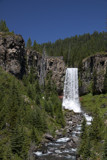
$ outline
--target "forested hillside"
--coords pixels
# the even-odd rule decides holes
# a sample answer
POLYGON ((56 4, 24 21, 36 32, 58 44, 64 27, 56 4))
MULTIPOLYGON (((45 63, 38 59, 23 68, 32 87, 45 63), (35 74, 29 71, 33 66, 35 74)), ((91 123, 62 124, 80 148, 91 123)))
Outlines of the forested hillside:
POLYGON ((40 46, 38 46, 43 48, 44 45, 46 47, 47 55, 52 56, 63 56, 65 63, 69 66, 73 67, 75 66, 80 67, 81 65, 81 63, 84 58, 94 54, 98 52, 106 51, 107 49, 107 39, 106 32, 102 32, 98 33, 96 30, 93 34, 89 34, 89 33, 83 35, 77 36, 77 35, 73 37, 64 39, 65 40, 60 39, 55 42, 56 43, 50 43, 52 42, 45 43, 40 46))
POLYGON ((17 80, 15 77, 8 73, 7 73, 1 69, 0 70, 0 160, 5 160, 9 159, 14 160, 22 160, 30 158, 31 155, 33 151, 32 148, 34 149, 35 148, 37 144, 43 140, 42 138, 43 134, 47 132, 53 135, 54 137, 55 130, 60 127, 64 126, 64 121, 61 104, 60 100, 59 100, 54 86, 50 84, 49 76, 49 74, 46 80, 46 84, 44 87, 40 87, 35 75, 32 71, 29 75, 24 77, 22 81, 17 80))

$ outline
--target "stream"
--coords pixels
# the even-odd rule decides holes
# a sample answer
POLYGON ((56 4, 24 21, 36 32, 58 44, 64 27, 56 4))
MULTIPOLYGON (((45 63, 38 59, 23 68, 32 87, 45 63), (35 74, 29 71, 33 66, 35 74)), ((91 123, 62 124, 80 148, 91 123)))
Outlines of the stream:
POLYGON ((55 140, 44 143, 41 148, 33 153, 35 157, 36 160, 69 160, 67 159, 73 160, 77 160, 78 155, 77 154, 77 148, 79 144, 79 139, 81 132, 81 123, 83 119, 83 117, 84 115, 87 121, 87 125, 90 125, 91 123, 92 117, 88 115, 85 113, 76 113, 72 115, 72 112, 68 112, 65 117, 66 121, 66 125, 64 129, 60 131, 60 130, 55 134, 57 134, 57 138, 55 140), (66 129, 66 132, 64 136, 61 135, 64 135, 60 133, 66 129))
POLYGON ((65 117, 66 124, 65 128, 56 131, 56 136, 54 140, 50 135, 47 136, 48 141, 50 137, 50 141, 46 142, 45 141, 40 149, 32 153, 35 155, 35 159, 38 160, 68 160, 68 159, 72 160, 76 160, 78 159, 77 150, 80 142, 81 126, 83 118, 84 117, 86 118, 87 124, 88 125, 92 124, 91 123, 92 117, 88 115, 83 111, 81 109, 79 100, 78 85, 78 68, 67 68, 65 77, 64 88, 64 93, 62 105, 63 109, 67 109, 70 111, 66 112, 65 117), (63 134, 64 133, 66 134, 63 134))

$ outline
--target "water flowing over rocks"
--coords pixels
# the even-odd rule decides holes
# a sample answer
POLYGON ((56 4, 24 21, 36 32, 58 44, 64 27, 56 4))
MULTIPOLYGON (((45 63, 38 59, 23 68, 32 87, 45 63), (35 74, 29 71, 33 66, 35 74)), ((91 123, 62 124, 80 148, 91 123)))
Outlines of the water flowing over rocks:
POLYGON ((79 144, 79 138, 81 131, 81 124, 83 117, 84 116, 80 113, 75 113, 72 111, 66 111, 65 113, 66 127, 56 131, 56 135, 54 139, 52 140, 50 135, 48 135, 50 140, 50 141, 42 143, 42 147, 34 151, 33 153, 36 160, 56 160, 54 159, 61 160, 65 160, 69 159, 76 160, 78 156, 77 153, 77 148, 79 144))

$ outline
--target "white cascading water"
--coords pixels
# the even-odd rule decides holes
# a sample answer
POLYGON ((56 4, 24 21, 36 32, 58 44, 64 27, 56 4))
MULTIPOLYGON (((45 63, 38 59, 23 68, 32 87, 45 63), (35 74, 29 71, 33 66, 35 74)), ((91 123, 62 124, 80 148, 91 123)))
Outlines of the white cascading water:
POLYGON ((63 101, 62 105, 64 109, 67 109, 72 110, 77 113, 81 112, 80 104, 79 100, 78 87, 78 68, 67 68, 66 73, 64 85, 64 94, 63 101))

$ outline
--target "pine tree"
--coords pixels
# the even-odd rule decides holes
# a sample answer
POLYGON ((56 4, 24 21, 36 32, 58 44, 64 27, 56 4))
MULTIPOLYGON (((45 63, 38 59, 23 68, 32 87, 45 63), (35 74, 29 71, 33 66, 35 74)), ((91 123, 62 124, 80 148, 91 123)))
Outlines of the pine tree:
POLYGON ((96 89, 97 79, 97 74, 95 70, 93 73, 93 77, 92 90, 92 94, 95 95, 97 91, 96 89))
POLYGON ((9 32, 9 30, 7 26, 5 21, 3 20, 1 20, 0 23, 0 32, 9 32))
POLYGON ((101 117, 100 112, 98 108, 95 108, 94 112, 93 119, 91 126, 90 138, 93 140, 98 141, 100 141, 102 138, 102 133, 104 125, 101 117))
POLYGON ((15 78, 11 83, 10 94, 9 92, 8 103, 8 113, 7 118, 9 125, 10 123, 10 128, 13 129, 16 125, 18 121, 19 117, 18 115, 20 114, 19 111, 20 113, 20 109, 22 105, 22 98, 18 89, 18 87, 15 81, 15 78))
POLYGON ((30 38, 29 38, 27 42, 26 48, 29 49, 31 49, 32 46, 32 42, 30 38))
POLYGON ((105 139, 104 148, 103 159, 101 160, 107 160, 107 138, 105 139))
POLYGON ((24 138, 23 133, 17 125, 11 132, 11 143, 12 153, 15 154, 16 154, 20 156, 22 151, 22 149, 24 138))
POLYGON ((84 118, 82 123, 81 134, 81 138, 84 138, 84 134, 87 134, 85 133, 86 129, 86 119, 84 118))
POLYGON ((86 144, 87 140, 87 132, 86 119, 84 118, 82 123, 81 136, 81 141, 79 149, 79 154, 82 155, 83 155, 84 151, 84 148, 86 144))
POLYGON ((107 93, 107 66, 106 68, 106 72, 104 78, 104 92, 107 93))
POLYGON ((81 141, 79 149, 79 155, 83 155, 82 156, 84 160, 88 158, 89 156, 90 158, 91 152, 91 144, 89 135, 89 131, 86 125, 86 120, 85 117, 82 123, 81 136, 81 141))
POLYGON ((33 47, 32 46, 33 50, 36 50, 36 52, 38 48, 37 45, 36 40, 34 40, 33 47))
POLYGON ((90 138, 88 134, 87 132, 87 134, 86 143, 84 143, 83 156, 83 158, 84 160, 90 157, 91 153, 91 145, 90 138))

